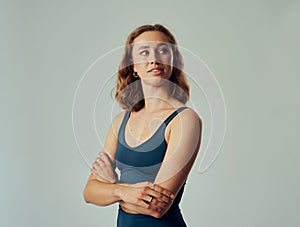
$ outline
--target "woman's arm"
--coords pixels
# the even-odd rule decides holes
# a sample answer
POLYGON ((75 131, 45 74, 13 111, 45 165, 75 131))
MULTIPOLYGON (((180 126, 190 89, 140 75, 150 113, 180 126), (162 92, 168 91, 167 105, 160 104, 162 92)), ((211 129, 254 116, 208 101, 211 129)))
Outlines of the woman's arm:
POLYGON ((87 203, 91 203, 100 206, 106 206, 112 204, 121 200, 120 192, 121 188, 121 185, 114 184, 110 183, 100 182, 93 173, 92 175, 91 173, 88 180, 84 190, 84 199, 87 203))
POLYGON ((116 168, 116 163, 114 159, 115 158, 110 157, 109 154, 103 151, 102 150, 99 154, 99 155, 94 162, 92 168, 91 167, 91 172, 94 174, 98 181, 109 183, 116 183, 118 180, 118 176, 115 170, 116 168))
POLYGON ((197 156, 199 149, 201 141, 202 127, 202 122, 197 113, 190 109, 186 109, 179 114, 178 119, 174 121, 170 132, 167 149, 163 162, 155 180, 155 184, 164 185, 168 189, 174 193, 177 194, 181 187, 185 181, 190 171, 197 156))
MULTIPOLYGON (((98 180, 101 178, 97 178, 93 171, 89 177, 86 185, 84 191, 84 198, 87 203, 92 203, 96 205, 103 206, 112 204, 121 200, 120 195, 120 190, 122 186, 120 185, 116 185, 112 183, 98 180)), ((118 143, 117 134, 122 118, 124 114, 122 113, 115 117, 108 130, 103 150, 105 152, 111 157, 115 157, 115 155, 118 143)))
MULTIPOLYGON (((183 185, 186 180, 191 169, 197 156, 200 147, 202 130, 202 122, 197 113, 190 109, 186 109, 180 113, 177 119, 172 123, 170 135, 169 137, 167 151, 160 169, 155 180, 155 184, 157 184, 171 192, 177 195, 180 189, 183 185)), ((160 216, 167 212, 170 206, 160 212, 160 216)), ((157 201, 153 201, 154 204, 157 201)))
MULTIPOLYGON (((155 180, 156 188, 162 188, 176 195, 186 180, 196 158, 200 147, 202 130, 202 122, 198 115, 192 109, 188 109, 181 112, 180 116, 178 116, 178 120, 172 121, 172 126, 168 142, 167 150, 163 162, 155 180)), ((139 205, 131 204, 127 204, 123 202, 119 203, 129 211, 138 211, 142 214, 144 209, 140 209, 139 205)), ((154 216, 158 218, 162 217, 167 211, 171 207, 172 203, 170 203, 165 206, 160 206, 162 209, 154 216)), ((150 206, 156 206, 160 201, 153 197, 150 206)))
MULTIPOLYGON (((159 171, 155 179, 155 183, 168 190, 176 195, 186 180, 191 169, 194 163, 198 153, 200 147, 202 130, 202 122, 197 113, 191 109, 187 109, 179 114, 178 118, 172 125, 168 143, 168 147, 163 162, 159 171)), ((161 217, 169 208, 168 206, 166 209, 161 211, 160 213, 161 217)))
MULTIPOLYGON (((135 204, 141 208, 145 214, 154 216, 158 215, 156 211, 151 207, 147 201, 150 201, 151 197, 157 198, 161 201, 164 201, 164 203, 160 202, 163 206, 166 203, 170 203, 170 198, 174 198, 174 195, 166 190, 161 189, 159 192, 159 187, 155 190, 151 188, 152 183, 148 182, 144 182, 136 184, 131 185, 127 184, 115 184, 111 182, 103 181, 99 180, 93 172, 89 178, 87 182, 86 186, 84 190, 84 198, 87 203, 91 203, 100 206, 104 206, 112 204, 116 202, 123 202, 129 204, 135 204)), ((117 136, 120 125, 123 118, 123 114, 119 114, 113 121, 109 128, 104 147, 104 152, 106 152, 110 157, 114 159, 118 143, 118 138, 117 136)), ((158 208, 155 205, 154 208, 158 208)))

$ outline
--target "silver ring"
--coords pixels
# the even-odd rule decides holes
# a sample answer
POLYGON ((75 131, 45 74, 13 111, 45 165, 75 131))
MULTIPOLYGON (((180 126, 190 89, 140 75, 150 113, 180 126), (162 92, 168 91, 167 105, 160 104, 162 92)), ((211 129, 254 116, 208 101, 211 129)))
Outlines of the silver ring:
POLYGON ((151 195, 150 197, 149 204, 152 202, 153 197, 151 195))

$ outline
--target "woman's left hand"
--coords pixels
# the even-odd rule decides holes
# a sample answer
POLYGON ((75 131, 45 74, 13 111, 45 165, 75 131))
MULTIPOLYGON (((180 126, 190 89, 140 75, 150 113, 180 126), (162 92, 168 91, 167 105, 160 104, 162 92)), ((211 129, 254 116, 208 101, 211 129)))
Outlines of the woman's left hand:
MULTIPOLYGON (((157 191, 153 194, 157 194, 157 196, 152 196, 152 200, 148 201, 149 207, 147 208, 141 206, 137 204, 129 203, 123 201, 119 201, 119 203, 122 209, 126 212, 134 214, 138 213, 139 214, 143 214, 152 216, 156 218, 159 218, 163 216, 168 210, 171 206, 173 202, 174 197, 173 193, 172 193, 158 185, 152 185, 154 186, 150 188, 155 191, 157 191), (164 198, 162 201, 162 199, 159 195, 164 195, 170 198, 166 201, 164 198)), ((142 186, 145 182, 141 182, 141 183, 134 184, 128 186, 132 187, 136 187, 140 185, 142 186)))
POLYGON ((116 166, 115 165, 115 161, 109 155, 109 154, 103 151, 99 153, 99 157, 97 157, 93 164, 92 169, 91 167, 91 172, 96 176, 97 180, 102 181, 100 182, 114 183, 117 181, 118 177, 117 173, 115 171, 116 166))

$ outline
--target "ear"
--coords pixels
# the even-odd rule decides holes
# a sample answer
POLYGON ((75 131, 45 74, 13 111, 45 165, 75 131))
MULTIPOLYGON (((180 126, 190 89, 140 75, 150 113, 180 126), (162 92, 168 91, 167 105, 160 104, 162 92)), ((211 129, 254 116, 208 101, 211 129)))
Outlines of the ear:
POLYGON ((137 71, 136 68, 137 67, 133 64, 132 63, 133 71, 136 72, 137 71))

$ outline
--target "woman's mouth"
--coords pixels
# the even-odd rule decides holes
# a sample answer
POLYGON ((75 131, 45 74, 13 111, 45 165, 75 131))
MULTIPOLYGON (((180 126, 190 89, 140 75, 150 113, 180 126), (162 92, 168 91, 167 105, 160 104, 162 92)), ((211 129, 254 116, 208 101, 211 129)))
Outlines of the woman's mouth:
POLYGON ((153 68, 155 69, 151 69, 149 72, 150 74, 155 76, 158 75, 162 74, 163 70, 164 69, 158 68, 153 68))

